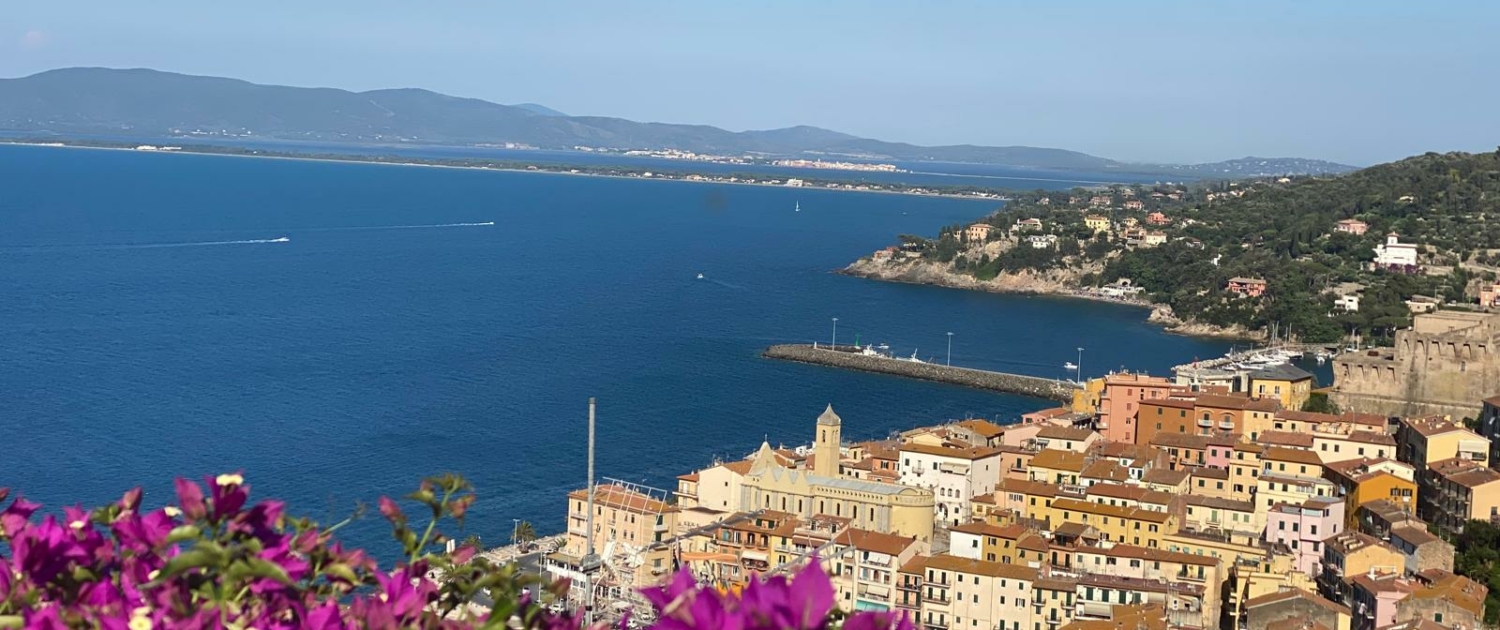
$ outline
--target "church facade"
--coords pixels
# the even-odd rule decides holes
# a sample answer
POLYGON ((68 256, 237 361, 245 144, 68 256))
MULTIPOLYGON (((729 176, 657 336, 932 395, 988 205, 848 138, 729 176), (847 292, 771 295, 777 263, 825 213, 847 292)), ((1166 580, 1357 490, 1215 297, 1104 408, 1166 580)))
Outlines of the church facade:
POLYGON ((930 490, 850 478, 840 475, 841 419, 830 406, 817 419, 812 465, 807 468, 791 468, 784 465, 768 443, 764 443, 751 461, 750 469, 740 481, 740 511, 773 510, 805 517, 824 515, 850 519, 851 527, 911 537, 931 542, 934 526, 934 496, 930 490))

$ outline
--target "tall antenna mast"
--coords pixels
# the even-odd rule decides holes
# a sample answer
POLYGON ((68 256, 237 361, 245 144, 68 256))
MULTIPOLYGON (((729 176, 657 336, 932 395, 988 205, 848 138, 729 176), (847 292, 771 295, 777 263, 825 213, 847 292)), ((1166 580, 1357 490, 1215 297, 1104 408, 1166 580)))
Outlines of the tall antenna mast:
POLYGON ((588 401, 588 427, 587 468, 588 500, 586 518, 586 551, 581 564, 587 579, 587 587, 585 605, 586 625, 592 625, 594 617, 594 585, 590 572, 590 564, 598 565, 598 559, 595 554, 593 520, 595 509, 594 503, 595 499, 595 433, 596 399, 591 396, 588 401))

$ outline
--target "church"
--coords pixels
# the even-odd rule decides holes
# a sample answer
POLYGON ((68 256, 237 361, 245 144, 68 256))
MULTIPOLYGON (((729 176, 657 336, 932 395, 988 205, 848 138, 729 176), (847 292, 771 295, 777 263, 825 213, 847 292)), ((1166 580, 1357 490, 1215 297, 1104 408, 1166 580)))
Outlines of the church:
POLYGON ((841 419, 830 406, 817 418, 811 469, 787 467, 767 442, 750 460, 748 470, 740 480, 738 511, 773 510, 805 517, 824 515, 850 519, 850 525, 857 528, 917 538, 923 541, 931 541, 934 525, 934 495, 926 489, 849 478, 840 475, 841 449, 841 419))

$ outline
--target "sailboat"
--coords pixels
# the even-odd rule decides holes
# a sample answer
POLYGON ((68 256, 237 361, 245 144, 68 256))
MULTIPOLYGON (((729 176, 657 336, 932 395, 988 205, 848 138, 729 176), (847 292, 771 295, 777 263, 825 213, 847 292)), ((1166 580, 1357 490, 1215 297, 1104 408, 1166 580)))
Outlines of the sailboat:
POLYGON ((795 201, 795 206, 794 211, 796 212, 800 212, 800 201, 796 202, 795 201))

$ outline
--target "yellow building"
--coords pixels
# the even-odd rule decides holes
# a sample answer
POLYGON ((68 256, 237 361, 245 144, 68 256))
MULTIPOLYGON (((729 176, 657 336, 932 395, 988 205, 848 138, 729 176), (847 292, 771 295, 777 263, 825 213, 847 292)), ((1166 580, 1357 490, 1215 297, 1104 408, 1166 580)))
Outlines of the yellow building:
POLYGON ((1109 218, 1101 215, 1089 215, 1085 217, 1085 225, 1096 233, 1111 231, 1112 224, 1109 218))
POLYGON ((576 490, 568 494, 568 530, 564 549, 554 559, 561 575, 574 577, 569 571, 578 569, 592 539, 594 553, 601 555, 612 552, 615 556, 608 561, 632 565, 614 577, 621 588, 639 588, 656 584, 662 576, 670 573, 670 548, 664 545, 656 546, 674 534, 678 508, 667 504, 664 497, 649 495, 635 488, 614 484, 599 484, 594 489, 593 531, 589 532, 588 489, 576 490))
MULTIPOLYGON (((935 498, 930 490, 879 482, 840 477, 829 473, 837 468, 841 420, 830 407, 817 419, 813 471, 786 467, 768 443, 763 443, 740 482, 742 492, 737 511, 774 510, 793 514, 803 518, 825 515, 850 519, 850 525, 858 528, 917 538, 925 542, 932 540, 935 498)), ((700 473, 699 498, 706 492, 706 478, 700 473)))
POLYGON ((1099 410, 1102 396, 1106 386, 1106 380, 1103 376, 1102 377, 1087 380, 1082 388, 1074 391, 1071 410, 1078 413, 1096 414, 1099 410))
POLYGON ((1417 488, 1412 467, 1406 464, 1386 459, 1361 458, 1325 464, 1326 478, 1333 482, 1346 499, 1346 516, 1345 529, 1356 528, 1359 507, 1378 500, 1387 500, 1406 513, 1416 513, 1417 488))
POLYGON ((1050 507, 1046 509, 1046 520, 1054 529, 1064 523, 1077 523, 1096 528, 1103 540, 1145 547, 1161 548, 1161 536, 1176 530, 1176 517, 1170 513, 1140 508, 1119 507, 1070 497, 1061 497, 1053 500, 1050 507))
POLYGON ((1352 587, 1346 579, 1375 571, 1384 573, 1403 572, 1407 558, 1398 549, 1371 536, 1355 531, 1347 530, 1323 541, 1322 573, 1318 576, 1319 591, 1326 597, 1337 602, 1352 602, 1352 587))
POLYGON ((1057 448, 1048 448, 1040 451, 1032 459, 1028 466, 1030 480, 1065 485, 1078 485, 1081 473, 1087 462, 1086 454, 1057 448))
POLYGON ((1418 514, 1436 527, 1452 534, 1462 533, 1466 522, 1477 519, 1489 521, 1500 515, 1500 473, 1475 462, 1461 459, 1451 459, 1432 463, 1426 474, 1427 486, 1420 489, 1418 514))
POLYGON ((1290 364, 1284 364, 1261 369, 1250 374, 1250 391, 1254 397, 1275 399, 1279 401, 1284 409, 1300 410, 1310 396, 1315 380, 1313 375, 1290 364))

